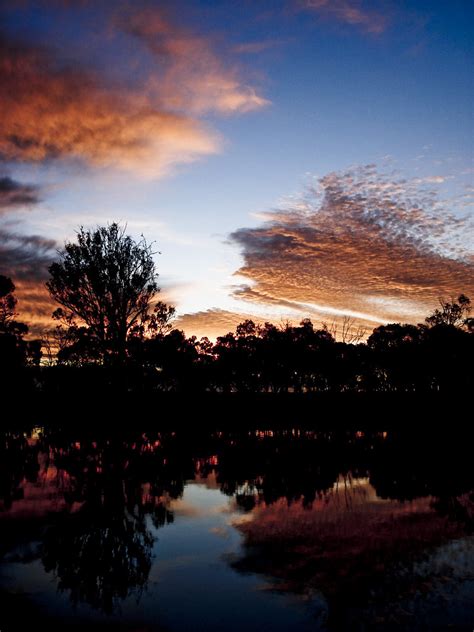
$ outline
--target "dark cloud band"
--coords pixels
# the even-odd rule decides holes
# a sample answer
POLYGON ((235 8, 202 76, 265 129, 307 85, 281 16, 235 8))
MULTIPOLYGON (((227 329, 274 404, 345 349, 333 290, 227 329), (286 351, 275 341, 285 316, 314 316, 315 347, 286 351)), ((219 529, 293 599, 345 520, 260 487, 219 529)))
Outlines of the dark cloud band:
POLYGON ((36 204, 40 201, 39 194, 39 187, 33 185, 25 184, 16 181, 9 177, 5 176, 0 178, 0 212, 22 207, 29 206, 36 204))

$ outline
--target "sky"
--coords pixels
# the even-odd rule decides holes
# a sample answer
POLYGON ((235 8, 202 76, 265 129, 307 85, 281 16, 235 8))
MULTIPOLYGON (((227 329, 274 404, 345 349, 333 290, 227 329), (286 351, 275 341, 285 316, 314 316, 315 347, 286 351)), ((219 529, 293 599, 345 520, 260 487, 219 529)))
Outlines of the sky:
POLYGON ((51 326, 52 305, 45 288, 49 266, 66 241, 74 241, 77 230, 119 221, 133 237, 153 241, 162 299, 177 306, 177 325, 190 335, 215 337, 224 334, 246 318, 277 323, 311 318, 315 324, 332 323, 336 330, 345 318, 369 331, 386 322, 420 322, 444 299, 464 293, 474 298, 474 164, 473 160, 474 6, 470 0, 382 0, 376 3, 362 0, 161 1, 145 0, 13 0, 0 4, 0 273, 11 277, 17 288, 19 315, 37 336, 51 326))

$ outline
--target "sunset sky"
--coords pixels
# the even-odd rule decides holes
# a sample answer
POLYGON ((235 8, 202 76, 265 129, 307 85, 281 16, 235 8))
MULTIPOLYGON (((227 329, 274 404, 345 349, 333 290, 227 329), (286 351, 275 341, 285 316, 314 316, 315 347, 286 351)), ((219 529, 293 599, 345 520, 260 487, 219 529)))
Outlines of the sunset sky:
POLYGON ((79 225, 91 228, 117 220, 127 225, 127 232, 154 242, 162 299, 174 304, 185 333, 216 337, 247 317, 276 322, 310 317, 316 325, 350 316, 370 329, 386 321, 419 322, 436 306, 438 298, 466 294, 474 299, 474 115, 474 4, 469 0, 292 0, 190 1, 14 0, 0 4, 0 273, 11 277, 18 288, 19 313, 37 335, 49 325, 52 306, 44 288, 48 266, 66 240, 73 240, 79 225))

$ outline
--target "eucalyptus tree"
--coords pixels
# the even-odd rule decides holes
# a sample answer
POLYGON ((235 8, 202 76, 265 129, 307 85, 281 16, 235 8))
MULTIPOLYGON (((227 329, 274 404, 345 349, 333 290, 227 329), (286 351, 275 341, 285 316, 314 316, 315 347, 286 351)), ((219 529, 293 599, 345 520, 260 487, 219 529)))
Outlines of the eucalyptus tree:
POLYGON ((148 318, 153 299, 159 291, 152 246, 143 237, 138 241, 133 240, 117 222, 104 227, 99 227, 94 230, 79 229, 76 242, 67 242, 62 250, 58 251, 59 259, 49 267, 50 279, 46 284, 52 298, 62 306, 55 313, 55 317, 69 325, 73 323, 88 327, 88 336, 102 347, 104 362, 122 364, 126 357, 127 337, 140 323, 148 318))

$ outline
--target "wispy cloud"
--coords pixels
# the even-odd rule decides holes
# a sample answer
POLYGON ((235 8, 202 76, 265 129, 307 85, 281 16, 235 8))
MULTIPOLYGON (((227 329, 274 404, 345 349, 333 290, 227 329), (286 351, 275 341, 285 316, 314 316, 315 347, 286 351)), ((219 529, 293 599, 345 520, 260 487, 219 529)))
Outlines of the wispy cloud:
POLYGON ((365 32, 375 34, 380 34, 387 29, 389 22, 388 16, 380 10, 380 5, 374 9, 374 5, 360 0, 298 0, 298 5, 303 9, 314 13, 322 17, 330 19, 356 27, 365 32))
POLYGON ((275 39, 263 39, 265 40, 256 41, 244 42, 237 44, 232 47, 232 52, 239 54, 258 54, 265 51, 282 45, 284 41, 275 39))
POLYGON ((157 72, 150 80, 149 84, 159 101, 166 108, 198 114, 212 111, 223 114, 229 114, 256 110, 268 105, 268 101, 257 93, 256 89, 242 81, 235 67, 224 62, 214 49, 212 43, 209 39, 192 33, 171 23, 160 10, 148 8, 131 14, 117 23, 126 31, 144 43, 154 55, 157 66, 164 66, 164 72, 157 72))
POLYGON ((231 241, 241 247, 245 264, 235 273, 247 279, 249 283, 236 289, 237 297, 253 302, 319 309, 323 312, 343 314, 368 321, 420 319, 433 307, 439 296, 448 296, 460 292, 473 293, 474 263, 469 246, 469 235, 473 229, 472 222, 449 214, 441 207, 434 191, 428 188, 430 180, 425 179, 423 183, 384 176, 372 165, 342 173, 331 173, 322 178, 301 197, 287 201, 279 210, 272 212, 262 227, 237 229, 231 236, 231 241))

